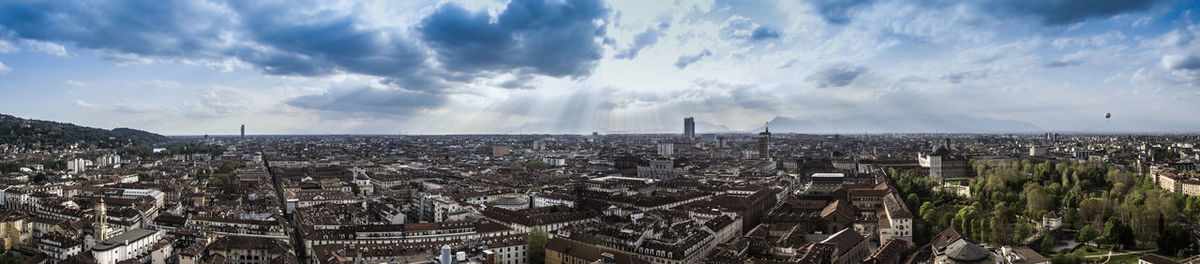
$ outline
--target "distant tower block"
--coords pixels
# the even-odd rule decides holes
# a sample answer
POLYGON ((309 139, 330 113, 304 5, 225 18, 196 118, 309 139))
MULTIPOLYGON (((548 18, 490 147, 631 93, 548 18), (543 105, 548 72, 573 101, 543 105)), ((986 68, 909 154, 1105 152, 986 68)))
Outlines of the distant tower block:
POLYGON ((684 119, 684 130, 683 137, 688 140, 691 140, 695 138, 695 127, 694 118, 692 117, 688 117, 684 119))
POLYGON ((764 125, 764 132, 759 133, 758 144, 758 149, 760 156, 764 159, 770 159, 770 146, 771 134, 768 127, 764 125))
POLYGON ((242 124, 240 130, 240 136, 244 138, 245 136, 245 126, 246 125, 242 124))

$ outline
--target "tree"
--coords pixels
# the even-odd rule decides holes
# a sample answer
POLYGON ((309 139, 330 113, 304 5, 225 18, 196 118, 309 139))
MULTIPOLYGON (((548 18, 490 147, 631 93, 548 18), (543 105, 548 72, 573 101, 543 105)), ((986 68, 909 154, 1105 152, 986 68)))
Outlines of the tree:
POLYGON ((1105 226, 1103 239, 1105 242, 1123 246, 1124 248, 1133 249, 1136 243, 1131 229, 1115 217, 1110 219, 1106 222, 1105 226))
POLYGON ((956 214, 950 213, 944 213, 937 226, 941 228, 939 229, 944 229, 946 227, 952 227, 954 223, 955 215, 956 214))
POLYGON ((1086 242, 1094 240, 1098 235, 1095 229, 1089 224, 1087 224, 1082 227, 1078 233, 1077 241, 1086 242))
POLYGON ((533 161, 520 162, 513 165, 513 169, 521 170, 522 169, 529 169, 536 170, 548 168, 550 166, 546 162, 539 160, 531 160, 533 161))
POLYGON ((1185 203, 1183 211, 1187 216, 1192 217, 1192 219, 1200 219, 1200 197, 1194 196, 1189 196, 1185 199, 1185 203))
POLYGON ((0 264, 15 264, 22 263, 24 259, 24 257, 14 254, 16 253, 10 252, 4 252, 4 254, 0 256, 0 264))
POLYGON ((527 243, 528 259, 530 264, 537 264, 544 263, 545 259, 545 248, 548 238, 548 234, 539 226, 535 226, 528 232, 527 243))
POLYGON ((1034 233, 1033 228, 1029 222, 1022 221, 1018 221, 1015 226, 1012 238, 1013 242, 1021 243, 1031 235, 1034 233))
POLYGON ((1166 225, 1166 227, 1160 229, 1160 235, 1157 241, 1157 245, 1159 246, 1159 252, 1165 255, 1173 255, 1181 257, 1187 255, 1175 255, 1182 249, 1190 248, 1191 241, 1188 238, 1187 232, 1177 232, 1182 229, 1178 223, 1165 224, 1160 217, 1160 225, 1166 225))
MULTIPOLYGON (((928 192, 927 179, 915 177, 906 171, 890 170, 896 189, 915 212, 918 226, 924 226, 934 232, 950 226, 969 236, 998 245, 1014 245, 1022 242, 1034 233, 1034 227, 1022 215, 1039 220, 1047 211, 1062 210, 1064 227, 1068 229, 1080 229, 1079 234, 1056 238, 1116 244, 1129 248, 1136 246, 1173 249, 1162 245, 1175 240, 1166 233, 1185 233, 1167 226, 1164 222, 1176 222, 1175 218, 1200 219, 1200 198, 1183 196, 1162 191, 1145 176, 1109 164, 1096 162, 1065 162, 1040 159, 1024 159, 1010 162, 972 162, 971 167, 978 175, 969 183, 973 196, 969 198, 950 197, 928 192)), ((1030 245, 1038 249, 1044 245, 1030 245)), ((1179 252, 1162 252, 1167 255, 1179 252)), ((1192 248, 1186 245, 1177 248, 1192 248)))
POLYGON ((965 206, 960 209, 955 216, 954 220, 954 227, 961 232, 969 236, 973 233, 972 231, 973 226, 971 222, 974 218, 975 220, 977 215, 975 208, 971 206, 965 206))
POLYGON ((933 220, 937 218, 932 217, 937 206, 931 202, 927 201, 923 202, 919 209, 918 213, 920 214, 922 220, 929 222, 933 222, 933 220))
POLYGON ((920 205, 920 199, 916 193, 910 193, 905 200, 908 207, 908 208, 912 208, 916 207, 920 205))
POLYGON ((1056 243, 1056 239, 1053 232, 1047 232, 1045 236, 1043 237, 1041 245, 1041 253, 1045 255, 1051 254, 1056 243))
POLYGON ((0 173, 12 173, 20 171, 21 165, 17 163, 13 162, 0 162, 0 173))
POLYGON ((212 180, 212 184, 217 184, 219 185, 224 184, 228 184, 230 181, 230 175, 226 174, 219 174, 212 180))
POLYGON ((984 233, 986 228, 983 225, 983 221, 978 218, 974 218, 970 220, 971 224, 972 233, 974 233, 970 236, 982 241, 985 237, 984 233))
POLYGON ((1030 183, 1025 185, 1024 190, 1026 201, 1026 214, 1035 217, 1040 217, 1039 212, 1043 212, 1052 209, 1054 199, 1050 196, 1042 186, 1036 183, 1030 183))
POLYGON ((224 163, 218 168, 216 172, 219 173, 230 173, 236 170, 238 167, 237 165, 232 163, 228 162, 224 163))
POLYGON ((993 234, 989 236, 990 240, 993 244, 1008 244, 1008 242, 1011 237, 1007 235, 1011 232, 1011 228, 999 221, 995 218, 991 218, 989 226, 990 227, 989 231, 993 234))
POLYGON ((1079 217, 1076 209, 1072 208, 1066 208, 1063 217, 1063 225, 1067 228, 1074 228, 1078 226, 1077 223, 1079 221, 1079 217))
POLYGON ((1099 223, 1105 219, 1108 219, 1113 214, 1114 210, 1112 209, 1113 205, 1111 201, 1097 198, 1090 198, 1080 203, 1078 211, 1080 218, 1084 221, 1099 223))
POLYGON ((1062 254, 1051 257, 1052 263, 1070 264, 1083 263, 1083 258, 1077 253, 1072 253, 1070 254, 1062 254))

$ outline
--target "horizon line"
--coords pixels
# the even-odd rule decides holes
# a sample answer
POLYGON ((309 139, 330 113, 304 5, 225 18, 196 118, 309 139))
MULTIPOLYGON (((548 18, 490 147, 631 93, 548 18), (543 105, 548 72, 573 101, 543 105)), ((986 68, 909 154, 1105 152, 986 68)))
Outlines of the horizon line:
MULTIPOLYGON (((1109 132, 1079 131, 1047 131, 1045 132, 875 132, 853 133, 814 133, 792 132, 772 132, 772 134, 829 136, 852 135, 1039 135, 1050 133, 1065 135, 1200 135, 1200 131, 1178 132, 1123 132, 1113 131, 1109 132)), ((305 136, 500 136, 504 135, 511 136, 534 136, 538 135, 555 136, 591 136, 587 133, 580 134, 572 133, 446 133, 442 134, 424 133, 401 134, 363 133, 296 133, 290 134, 282 133, 280 134, 248 134, 244 137, 305 136)), ((159 134, 168 137, 202 137, 206 136, 215 137, 243 137, 238 134, 159 134)), ((598 135, 634 135, 657 136, 678 136, 682 137, 682 133, 602 133, 598 135)), ((697 133, 697 135, 722 135, 733 134, 754 135, 758 132, 742 131, 732 131, 730 132, 708 133, 697 133)))

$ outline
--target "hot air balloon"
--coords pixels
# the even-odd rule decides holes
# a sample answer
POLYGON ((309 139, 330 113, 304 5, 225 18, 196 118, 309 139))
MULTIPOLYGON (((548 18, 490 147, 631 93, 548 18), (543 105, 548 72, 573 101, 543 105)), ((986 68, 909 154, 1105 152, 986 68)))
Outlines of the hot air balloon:
POLYGON ((1105 115, 1106 121, 1106 123, 1108 123, 1111 117, 1111 113, 1106 113, 1105 115))

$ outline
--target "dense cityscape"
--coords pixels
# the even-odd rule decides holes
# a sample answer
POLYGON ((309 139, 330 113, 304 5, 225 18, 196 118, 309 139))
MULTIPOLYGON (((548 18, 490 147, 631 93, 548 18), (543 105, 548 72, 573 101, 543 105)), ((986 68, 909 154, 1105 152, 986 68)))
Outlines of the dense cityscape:
POLYGON ((1200 49, 1200 0, 0 0, 0 264, 995 264, 1200 264, 1200 49))
POLYGON ((237 136, 146 137, 142 141, 118 136, 96 141, 47 141, 47 136, 67 137, 80 127, 5 116, 6 129, 37 131, 52 123, 56 130, 0 145, 3 156, 3 237, 6 263, 736 263, 1068 263, 1139 261, 1154 263, 1193 263, 1200 237, 1200 175, 1194 162, 1200 159, 1200 137, 1193 135, 983 134, 900 134, 818 135, 783 133, 696 134, 693 118, 683 119, 683 134, 499 135, 249 136, 244 125, 237 136))

